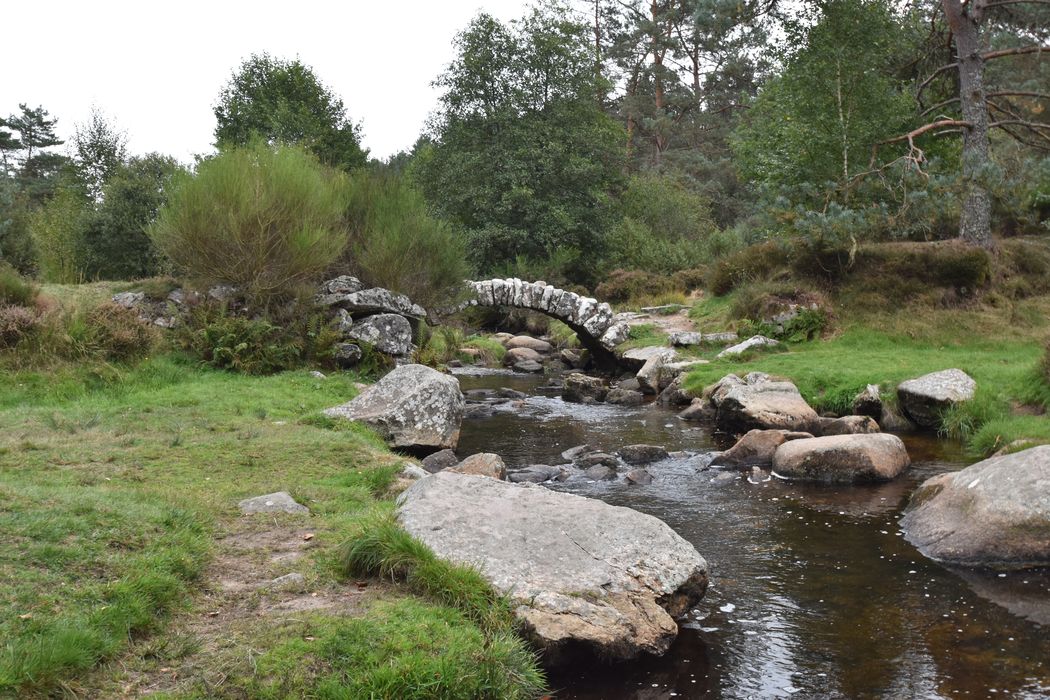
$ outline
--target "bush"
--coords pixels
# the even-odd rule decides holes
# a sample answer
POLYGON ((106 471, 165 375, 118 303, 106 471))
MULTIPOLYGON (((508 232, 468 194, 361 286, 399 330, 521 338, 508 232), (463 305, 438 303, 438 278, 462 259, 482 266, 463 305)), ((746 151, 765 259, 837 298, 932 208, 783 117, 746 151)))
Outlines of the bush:
POLYGON ((206 284, 226 283, 238 288, 253 302, 265 305, 292 299, 306 287, 317 283, 347 244, 343 218, 347 197, 346 177, 321 166, 316 159, 297 147, 258 144, 229 150, 201 163, 195 176, 181 178, 149 233, 156 245, 188 276, 206 284))
POLYGON ((106 302, 84 313, 74 316, 69 325, 69 331, 78 355, 103 359, 110 361, 129 363, 146 357, 156 348, 161 339, 159 329, 139 318, 137 312, 110 302, 106 302))
POLYGON ((740 250, 720 260, 711 270, 707 285, 717 297, 727 294, 740 284, 771 276, 775 270, 784 266, 785 260, 785 250, 774 241, 766 241, 740 250))
POLYGON ((1050 343, 1048 343, 1040 367, 1042 376, 1047 385, 1050 386, 1050 343))
POLYGON ((6 262, 0 262, 0 305, 32 306, 36 300, 39 292, 38 288, 19 274, 17 270, 6 262))
POLYGON ((674 273, 671 278, 675 288, 687 293, 704 287, 707 279, 708 269, 701 267, 680 270, 674 273))
POLYGON ((39 272, 45 281, 58 283, 74 283, 82 281, 85 218, 89 215, 90 209, 82 194, 72 187, 60 187, 57 194, 43 207, 30 215, 29 228, 38 256, 39 272))
POLYGON ((332 348, 339 336, 325 317, 319 314, 305 314, 290 310, 287 314, 288 321, 282 325, 264 318, 251 318, 231 313, 224 305, 200 304, 185 317, 177 332, 178 344, 206 365, 214 368, 255 375, 271 374, 298 367, 310 361, 325 365, 330 359, 332 348))
POLYGON ((655 274, 641 270, 627 270, 619 269, 611 272, 603 282, 596 287, 595 294, 599 300, 611 303, 623 303, 638 297, 660 295, 675 291, 675 284, 669 276, 655 274))
POLYGON ((464 238, 456 229, 429 214, 424 197, 402 177, 391 173, 363 171, 351 176, 347 214, 349 244, 337 270, 338 274, 348 271, 370 284, 400 292, 427 308, 446 303, 460 291, 464 280, 471 275, 464 238))
POLYGON ((40 319, 38 315, 29 309, 21 306, 11 306, 0 306, 0 349, 8 349, 16 347, 27 338, 32 336, 38 329, 40 325, 40 319))

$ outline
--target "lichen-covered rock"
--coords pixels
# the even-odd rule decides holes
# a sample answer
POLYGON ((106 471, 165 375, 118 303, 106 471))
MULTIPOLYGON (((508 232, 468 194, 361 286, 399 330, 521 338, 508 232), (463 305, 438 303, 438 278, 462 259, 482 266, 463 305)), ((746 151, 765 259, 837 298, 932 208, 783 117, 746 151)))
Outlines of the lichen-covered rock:
POLYGON ((608 350, 612 350, 627 340, 630 334, 630 325, 624 322, 618 322, 610 326, 599 339, 600 344, 608 350))
POLYGON ((344 369, 350 368, 358 364, 363 357, 363 353, 361 349, 357 344, 351 343, 338 343, 333 346, 332 353, 332 357, 338 366, 344 369))
POLYGON ((458 441, 464 410, 464 400, 458 381, 453 377, 419 364, 408 364, 396 368, 350 402, 324 411, 329 416, 362 422, 379 432, 392 447, 431 452, 447 448, 454 449, 458 441))
POLYGON ((405 317, 397 314, 378 314, 363 319, 354 324, 347 333, 347 337, 373 346, 380 352, 390 355, 401 356, 410 354, 412 350, 412 330, 411 325, 405 317))
POLYGON ((321 284, 320 291, 320 295, 346 294, 350 294, 358 292, 364 289, 365 285, 357 278, 349 275, 343 275, 327 281, 321 284))
POLYGON ((628 389, 616 388, 609 391, 605 399, 606 403, 624 406, 639 406, 644 403, 644 396, 641 392, 628 389))
POLYGON ((436 473, 445 469, 453 467, 460 463, 460 460, 451 449, 444 449, 428 455, 421 460, 421 467, 430 473, 436 473))
POLYGON ((636 376, 640 389, 643 393, 654 395, 659 393, 661 371, 664 365, 674 361, 676 354, 674 350, 663 347, 660 351, 651 353, 638 371, 636 376))
POLYGON ((507 366, 514 366, 516 363, 529 361, 538 363, 542 362, 542 356, 536 351, 530 348, 522 347, 515 347, 509 349, 504 355, 503 364, 507 366))
POLYGON ((931 558, 953 564, 1007 569, 1050 566, 1050 446, 1041 446, 998 457, 989 458, 959 471, 939 475, 927 480, 913 495, 910 507, 901 522, 908 540, 931 558))
POLYGON ((637 511, 528 484, 517 485, 486 478, 444 472, 416 482, 400 497, 397 514, 400 524, 443 559, 477 568, 488 581, 515 603, 515 613, 532 639, 546 651, 549 660, 557 661, 557 652, 574 643, 607 658, 629 659, 644 653, 663 654, 677 635, 676 618, 695 606, 707 587, 707 564, 694 548, 660 520, 637 511))
POLYGON ((899 405, 904 414, 918 425, 925 428, 939 428, 941 414, 947 409, 959 403, 972 400, 976 389, 976 382, 964 372, 958 369, 947 369, 902 382, 897 389, 899 405))
POLYGON ((910 459, 903 442, 895 435, 881 433, 877 434, 853 434, 811 438, 788 441, 778 447, 774 455, 772 467, 776 474, 787 479, 833 483, 847 483, 891 480, 910 466, 910 459))
POLYGON ((426 310, 411 301, 407 296, 381 288, 371 288, 347 293, 322 293, 315 299, 319 306, 344 309, 356 317, 380 314, 394 314, 411 317, 415 319, 426 319, 426 310))

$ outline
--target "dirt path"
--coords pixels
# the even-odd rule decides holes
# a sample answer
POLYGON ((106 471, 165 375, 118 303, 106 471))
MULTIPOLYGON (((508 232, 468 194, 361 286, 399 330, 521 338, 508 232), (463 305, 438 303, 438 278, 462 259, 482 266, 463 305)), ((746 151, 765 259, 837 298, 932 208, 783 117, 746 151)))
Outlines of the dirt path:
POLYGON ((219 695, 234 666, 254 665, 253 656, 262 652, 252 647, 252 639, 296 623, 303 614, 314 613, 352 617, 362 613, 365 601, 377 597, 383 588, 373 583, 341 584, 318 580, 313 553, 324 534, 308 528, 308 518, 259 514, 230 520, 216 543, 216 551, 191 610, 178 614, 165 631, 133 644, 109 677, 113 683, 88 696, 136 698, 159 692, 192 692, 219 695), (298 574, 302 577, 274 581, 288 574, 298 574))

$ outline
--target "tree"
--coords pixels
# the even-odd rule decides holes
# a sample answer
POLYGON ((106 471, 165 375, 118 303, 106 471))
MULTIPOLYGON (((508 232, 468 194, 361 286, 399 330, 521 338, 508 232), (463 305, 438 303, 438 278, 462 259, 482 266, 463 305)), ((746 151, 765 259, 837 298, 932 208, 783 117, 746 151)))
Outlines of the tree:
POLYGON ((83 236, 83 274, 90 279, 134 279, 158 274, 161 269, 161 256, 152 243, 147 232, 167 198, 171 184, 177 176, 185 174, 186 170, 173 158, 154 153, 145 156, 133 158, 125 164, 118 164, 106 179, 104 188, 93 213, 87 216, 83 236))
POLYGON ((871 146, 898 133, 911 123, 915 105, 904 80, 895 75, 902 47, 908 45, 908 27, 881 0, 829 0, 819 5, 815 23, 795 22, 788 25, 786 45, 797 47, 785 57, 783 72, 765 85, 735 134, 734 148, 745 176, 807 205, 822 208, 831 200, 847 206, 859 175, 871 169, 871 146))
POLYGON ((1006 83, 998 85, 988 83, 990 61, 1003 60, 1018 61, 1026 58, 1038 61, 1050 51, 1050 13, 1040 6, 1047 0, 940 0, 942 30, 933 32, 933 38, 942 38, 946 31, 954 52, 952 61, 933 70, 917 87, 919 98, 932 86, 951 78, 948 89, 950 96, 924 108, 920 115, 933 120, 887 142, 908 142, 910 159, 920 167, 925 161, 923 150, 916 146, 916 139, 924 135, 962 134, 962 176, 964 189, 958 237, 971 244, 987 247, 992 246, 991 225, 992 201, 985 181, 990 165, 990 130, 998 128, 1012 137, 1038 149, 1050 150, 1050 122, 1046 118, 1050 95, 1047 89, 1030 89, 1016 83, 1016 69, 999 76, 1006 83))
POLYGON ((8 125, 6 120, 0 118, 0 169, 0 177, 8 177, 12 175, 15 163, 14 160, 15 155, 23 148, 20 140, 14 137, 13 132, 6 129, 8 125))
MULTIPOLYGON (((544 6, 508 26, 487 15, 478 15, 456 39, 457 57, 435 84, 446 91, 430 130, 431 145, 421 147, 411 170, 438 211, 469 231, 471 253, 482 272, 490 272, 519 258, 547 259, 558 250, 594 251, 615 214, 611 196, 622 187, 624 131, 599 106, 594 96, 608 87, 595 73, 588 26, 571 20, 562 7, 544 6)), ((578 279, 593 273, 593 269, 577 269, 578 279)))
POLYGON ((125 161, 127 157, 126 135, 115 128, 98 108, 92 108, 89 122, 76 127, 74 139, 74 153, 73 164, 78 176, 83 183, 90 200, 97 203, 102 201, 103 189, 107 181, 125 161))
POLYGON ((4 121, 7 126, 19 135, 16 146, 12 146, 12 140, 8 138, 8 146, 14 154, 12 162, 16 164, 19 187, 32 206, 38 206, 54 193, 58 175, 69 160, 65 156, 46 150, 64 143, 56 134, 55 129, 58 120, 50 117, 49 112, 41 107, 31 108, 23 103, 19 105, 20 113, 10 116, 4 121))
POLYGON ((221 92, 214 111, 217 122, 215 136, 218 148, 230 145, 247 145, 259 137, 267 141, 302 145, 315 155, 322 163, 347 170, 365 165, 368 153, 360 147, 360 128, 349 120, 342 100, 320 81, 311 68, 298 60, 287 61, 274 58, 265 53, 252 55, 234 73, 228 84, 221 92))

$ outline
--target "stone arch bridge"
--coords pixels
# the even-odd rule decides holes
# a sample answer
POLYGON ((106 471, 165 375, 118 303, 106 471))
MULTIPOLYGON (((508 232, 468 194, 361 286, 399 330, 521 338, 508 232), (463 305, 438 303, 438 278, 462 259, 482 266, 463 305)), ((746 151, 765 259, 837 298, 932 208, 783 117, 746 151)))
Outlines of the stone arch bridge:
POLYGON ((613 350, 628 338, 629 330, 627 323, 617 318, 609 304, 570 291, 559 289, 542 281, 532 282, 511 278, 471 281, 466 284, 466 299, 456 306, 443 312, 447 314, 459 312, 471 306, 500 307, 511 307, 539 312, 563 322, 575 332, 582 346, 589 350, 596 364, 611 367, 617 365, 613 350))

